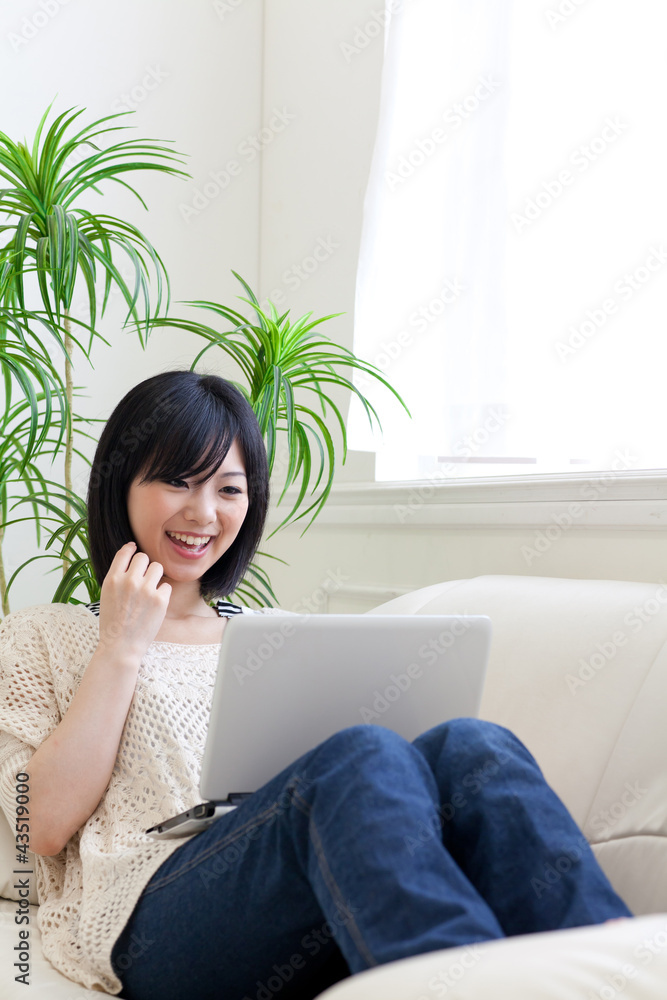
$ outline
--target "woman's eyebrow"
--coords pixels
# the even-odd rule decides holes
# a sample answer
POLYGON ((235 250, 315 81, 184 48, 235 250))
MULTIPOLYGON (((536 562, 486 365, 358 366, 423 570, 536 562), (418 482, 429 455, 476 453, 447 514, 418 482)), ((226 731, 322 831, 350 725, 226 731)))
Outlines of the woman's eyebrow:
POLYGON ((232 476, 242 476, 245 478, 247 478, 245 473, 240 471, 232 471, 228 472, 220 473, 219 476, 221 478, 232 476))

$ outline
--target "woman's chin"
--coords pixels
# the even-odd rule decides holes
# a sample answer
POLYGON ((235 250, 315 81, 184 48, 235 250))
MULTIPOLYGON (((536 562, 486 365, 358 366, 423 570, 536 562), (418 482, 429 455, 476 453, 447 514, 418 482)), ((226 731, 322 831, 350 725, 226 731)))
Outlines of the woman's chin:
POLYGON ((165 565, 164 568, 163 580, 172 584, 177 583, 184 583, 197 581, 206 573, 210 566, 208 562, 205 564, 196 564, 183 567, 181 566, 165 565))

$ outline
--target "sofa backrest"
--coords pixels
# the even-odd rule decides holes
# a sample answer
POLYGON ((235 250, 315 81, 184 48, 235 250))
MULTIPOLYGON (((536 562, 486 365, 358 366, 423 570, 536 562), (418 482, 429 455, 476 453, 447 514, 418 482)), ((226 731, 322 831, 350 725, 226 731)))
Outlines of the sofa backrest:
POLYGON ((510 728, 535 755, 546 777, 579 823, 613 884, 635 913, 667 912, 667 608, 667 584, 512 576, 484 576, 466 580, 450 581, 407 594, 377 608, 371 613, 486 614, 491 618, 493 630, 490 659, 480 716, 510 728))

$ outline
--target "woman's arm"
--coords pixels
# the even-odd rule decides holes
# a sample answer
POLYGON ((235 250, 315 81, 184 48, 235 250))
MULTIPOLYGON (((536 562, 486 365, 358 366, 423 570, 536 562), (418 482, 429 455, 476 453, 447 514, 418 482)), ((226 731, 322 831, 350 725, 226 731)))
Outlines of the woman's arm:
POLYGON ((115 762, 121 735, 136 683, 139 661, 98 647, 86 669, 78 691, 62 721, 35 753, 25 768, 30 777, 31 814, 30 829, 30 847, 36 854, 51 855, 59 853, 72 835, 81 827, 96 808, 108 784, 115 762))
POLYGON ((25 769, 30 776, 31 820, 30 848, 39 855, 56 855, 96 809, 108 785, 115 763, 122 732, 133 696, 141 658, 159 630, 167 610, 171 589, 168 583, 161 583, 162 565, 150 562, 144 553, 136 553, 135 543, 129 543, 116 554, 101 590, 99 644, 85 671, 78 690, 61 722, 34 754, 25 769))

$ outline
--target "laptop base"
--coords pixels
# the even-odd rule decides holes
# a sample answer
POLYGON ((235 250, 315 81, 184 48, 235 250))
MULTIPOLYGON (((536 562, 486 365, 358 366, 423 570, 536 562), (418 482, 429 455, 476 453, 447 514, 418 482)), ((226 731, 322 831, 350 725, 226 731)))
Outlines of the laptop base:
POLYGON ((218 818, 235 809, 246 798, 252 793, 232 793, 226 800, 203 802, 146 830, 146 834, 154 840, 182 838, 201 832, 206 829, 218 818))

